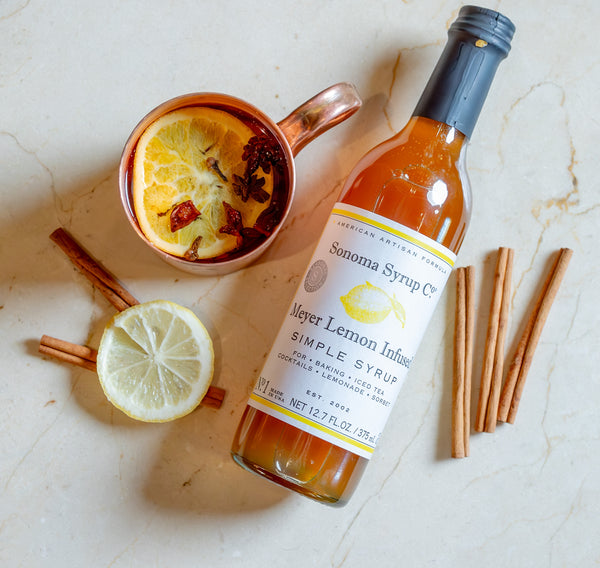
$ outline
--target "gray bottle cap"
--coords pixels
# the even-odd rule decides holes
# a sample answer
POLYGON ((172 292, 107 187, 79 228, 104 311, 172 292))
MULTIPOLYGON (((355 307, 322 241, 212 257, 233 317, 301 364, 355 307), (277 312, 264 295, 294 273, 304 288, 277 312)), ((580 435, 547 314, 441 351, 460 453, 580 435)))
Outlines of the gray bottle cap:
POLYGON ((515 33, 515 26, 507 17, 493 10, 476 6, 464 6, 461 9, 457 18, 450 27, 449 34, 455 31, 461 31, 483 40, 495 46, 504 53, 504 58, 509 52, 511 47, 510 43, 515 33))
POLYGON ((444 50, 412 115, 429 118, 453 126, 470 138, 499 64, 507 55, 511 47, 510 43, 515 31, 515 26, 508 18, 492 10, 475 6, 464 6, 448 31, 449 38, 444 50))

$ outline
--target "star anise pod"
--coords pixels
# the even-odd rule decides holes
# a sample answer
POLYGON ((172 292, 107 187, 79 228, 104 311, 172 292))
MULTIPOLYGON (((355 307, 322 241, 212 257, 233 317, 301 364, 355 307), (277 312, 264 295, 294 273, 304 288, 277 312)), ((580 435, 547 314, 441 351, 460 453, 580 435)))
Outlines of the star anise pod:
POLYGON ((232 186, 235 193, 245 202, 248 200, 249 194, 249 189, 247 184, 246 179, 234 173, 234 181, 232 182, 232 186))
POLYGON ((264 203, 269 199, 269 195, 263 188, 265 181, 264 177, 257 178, 259 177, 253 174, 247 181, 247 184, 249 196, 259 203, 264 203))
POLYGON ((242 159, 247 162, 246 167, 246 176, 247 178, 261 166, 265 173, 269 174, 272 166, 276 168, 280 171, 283 171, 283 163, 284 157, 279 144, 273 137, 266 134, 261 134, 250 138, 248 142, 244 147, 242 159))
POLYGON ((234 192, 245 202, 246 202, 250 196, 252 198, 259 203, 264 203, 269 199, 269 195, 263 188, 265 183, 265 179, 254 174, 253 174, 248 178, 242 178, 234 173, 235 182, 234 180, 233 185, 234 192))

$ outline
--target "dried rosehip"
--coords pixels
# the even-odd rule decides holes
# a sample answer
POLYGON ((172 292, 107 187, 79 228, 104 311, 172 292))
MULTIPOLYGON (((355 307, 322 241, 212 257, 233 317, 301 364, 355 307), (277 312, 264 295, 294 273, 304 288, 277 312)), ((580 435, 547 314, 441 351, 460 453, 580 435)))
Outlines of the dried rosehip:
POLYGON ((200 216, 201 212, 196 208, 191 199, 177 204, 172 210, 170 216, 170 228, 171 232, 175 232, 187 226, 200 216))
POLYGON ((241 236, 241 230, 243 229, 242 216, 240 212, 232 207, 231 205, 224 201, 223 202, 223 206, 226 213, 227 223, 218 230, 222 233, 230 234, 236 236, 241 236))

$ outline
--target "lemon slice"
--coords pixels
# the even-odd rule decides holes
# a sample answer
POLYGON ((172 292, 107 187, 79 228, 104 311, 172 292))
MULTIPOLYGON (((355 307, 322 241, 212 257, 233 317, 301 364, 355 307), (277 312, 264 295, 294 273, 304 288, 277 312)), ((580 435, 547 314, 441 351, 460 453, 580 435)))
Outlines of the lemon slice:
POLYGON ((269 196, 262 204, 250 198, 244 202, 234 189, 235 175, 243 177, 246 165, 242 158, 244 147, 255 133, 240 120, 227 112, 207 107, 188 107, 165 114, 152 123, 141 136, 136 147, 133 169, 132 188, 135 213, 142 231, 155 246, 168 253, 193 260, 213 258, 232 251, 239 245, 237 236, 219 232, 228 223, 223 201, 241 213, 243 226, 252 227, 262 211, 268 207, 273 188, 273 175, 264 173, 261 168, 257 173, 265 179, 263 189, 269 196), (191 201, 199 214, 193 221, 175 231, 171 225, 171 215, 175 208, 191 201))
POLYGON ((118 408, 134 419, 150 422, 164 422, 186 415, 198 405, 208 390, 213 375, 214 357, 212 341, 202 322, 188 309, 164 300, 158 300, 133 306, 114 316, 105 328, 98 351, 97 372, 103 389, 108 399, 118 408))

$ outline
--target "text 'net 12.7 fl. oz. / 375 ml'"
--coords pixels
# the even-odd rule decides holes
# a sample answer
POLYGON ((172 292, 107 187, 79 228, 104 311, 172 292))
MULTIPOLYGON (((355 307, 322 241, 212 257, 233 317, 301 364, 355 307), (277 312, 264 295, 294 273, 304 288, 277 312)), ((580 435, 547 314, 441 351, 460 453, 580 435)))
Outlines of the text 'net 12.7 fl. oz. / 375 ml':
POLYGON ((467 229, 471 211, 471 195, 466 170, 466 148, 497 69, 509 51, 515 27, 507 17, 488 9, 465 5, 449 29, 447 43, 409 122, 400 132, 368 152, 351 172, 335 205, 242 416, 232 447, 233 460, 248 470, 322 503, 341 505, 348 501, 369 461, 454 264, 467 229))

